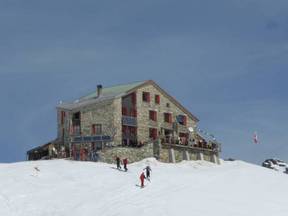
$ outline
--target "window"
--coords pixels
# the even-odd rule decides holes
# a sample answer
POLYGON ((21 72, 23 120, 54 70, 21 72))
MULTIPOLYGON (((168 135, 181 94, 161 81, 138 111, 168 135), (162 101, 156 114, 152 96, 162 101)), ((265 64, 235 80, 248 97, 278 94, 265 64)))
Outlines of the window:
POLYGON ((81 116, 80 112, 76 112, 78 113, 73 113, 72 120, 72 126, 73 126, 72 130, 74 135, 81 135, 81 116))
POLYGON ((177 122, 182 125, 186 126, 187 124, 187 116, 183 115, 178 115, 177 118, 177 122))
POLYGON ((172 113, 164 113, 164 122, 171 123, 172 123, 172 113))
POLYGON ((149 128, 149 138, 153 139, 154 140, 158 139, 157 138, 157 134, 158 136, 157 131, 157 129, 155 128, 149 128))
POLYGON ((160 95, 155 95, 155 104, 160 104, 160 95))
POLYGON ((170 108, 170 103, 166 103, 166 107, 170 108))
POLYGON ((75 113, 73 115, 73 119, 76 120, 80 120, 80 112, 75 113))
POLYGON ((150 100, 150 93, 148 92, 143 92, 142 98, 144 102, 148 102, 149 104, 150 100))
POLYGON ((100 124, 94 124, 92 125, 92 129, 91 133, 94 135, 101 135, 102 133, 102 125, 100 124))
POLYGON ((157 112, 152 110, 150 110, 149 113, 149 119, 153 121, 157 121, 157 112))

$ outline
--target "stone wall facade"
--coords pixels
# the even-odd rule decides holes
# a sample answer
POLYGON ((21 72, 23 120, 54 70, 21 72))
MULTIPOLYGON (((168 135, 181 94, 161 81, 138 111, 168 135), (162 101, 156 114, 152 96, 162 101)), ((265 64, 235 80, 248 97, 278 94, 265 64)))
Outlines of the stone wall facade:
POLYGON ((57 110, 57 124, 58 129, 57 131, 58 139, 64 142, 64 145, 68 146, 70 141, 71 133, 70 135, 70 130, 72 122, 72 117, 74 113, 80 112, 81 120, 81 136, 88 136, 92 135, 92 124, 102 124, 102 129, 103 135, 111 135, 115 129, 116 133, 114 137, 114 143, 119 144, 121 143, 122 136, 121 119, 122 116, 121 111, 121 98, 105 101, 75 110, 72 111, 60 109, 57 110), (62 125, 61 116, 61 112, 65 112, 64 122, 62 125))
POLYGON ((173 102, 173 101, 152 85, 147 85, 143 87, 136 90, 137 97, 137 110, 138 116, 137 114, 138 132, 138 141, 149 141, 149 128, 157 128, 158 132, 163 128, 173 130, 173 125, 166 122, 164 122, 164 112, 171 113, 173 118, 171 122, 176 122, 176 115, 183 115, 187 116, 187 126, 183 126, 177 123, 178 128, 178 132, 189 133, 188 128, 191 127, 195 127, 197 122, 191 118, 173 102), (149 110, 157 111, 157 122, 149 120, 149 110), (142 96, 143 92, 149 92, 151 99, 149 103, 142 100, 142 96), (155 95, 160 95, 160 104, 155 104, 155 95), (169 104, 169 106, 166 105, 169 104))

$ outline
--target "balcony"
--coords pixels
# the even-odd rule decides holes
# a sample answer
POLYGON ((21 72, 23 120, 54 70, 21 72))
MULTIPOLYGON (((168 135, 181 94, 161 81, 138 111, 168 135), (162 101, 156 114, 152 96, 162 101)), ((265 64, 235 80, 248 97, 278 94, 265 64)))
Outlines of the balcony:
POLYGON ((187 126, 177 123, 177 124, 176 128, 177 126, 177 131, 180 132, 184 133, 188 133, 189 131, 187 127, 187 126))
POLYGON ((131 126, 136 127, 137 125, 137 119, 136 117, 128 116, 122 116, 122 125, 131 126))
POLYGON ((185 148, 193 150, 198 150, 210 152, 214 152, 218 153, 221 152, 221 144, 217 142, 210 142, 212 141, 202 143, 200 142, 191 142, 187 140, 186 142, 183 142, 177 139, 175 139, 172 137, 171 137, 168 136, 161 139, 161 143, 163 147, 167 147, 180 148, 185 148))

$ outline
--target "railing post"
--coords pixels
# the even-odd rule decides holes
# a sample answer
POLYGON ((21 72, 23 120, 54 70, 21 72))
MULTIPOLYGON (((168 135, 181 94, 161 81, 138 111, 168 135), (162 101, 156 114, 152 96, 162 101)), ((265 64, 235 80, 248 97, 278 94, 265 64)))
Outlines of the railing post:
POLYGON ((189 161, 190 160, 190 156, 188 151, 186 150, 184 150, 183 153, 183 160, 188 160, 189 161))
POLYGON ((175 153, 173 148, 170 148, 169 151, 169 162, 171 163, 175 163, 176 162, 175 157, 175 153))
POLYGON ((198 152, 197 155, 197 160, 204 160, 204 156, 202 152, 198 152))

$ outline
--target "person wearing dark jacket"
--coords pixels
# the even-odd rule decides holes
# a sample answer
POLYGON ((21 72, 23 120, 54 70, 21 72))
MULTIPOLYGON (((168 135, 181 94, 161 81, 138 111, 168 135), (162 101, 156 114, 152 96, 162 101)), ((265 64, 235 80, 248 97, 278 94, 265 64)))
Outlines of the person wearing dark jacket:
POLYGON ((128 169, 127 170, 128 159, 126 158, 124 159, 123 160, 124 170, 127 171, 128 169))
POLYGON ((121 169, 120 160, 120 159, 117 155, 116 159, 117 169, 121 169))
POLYGON ((142 170, 146 170, 146 177, 150 182, 150 172, 152 171, 149 165, 147 166, 142 170))

